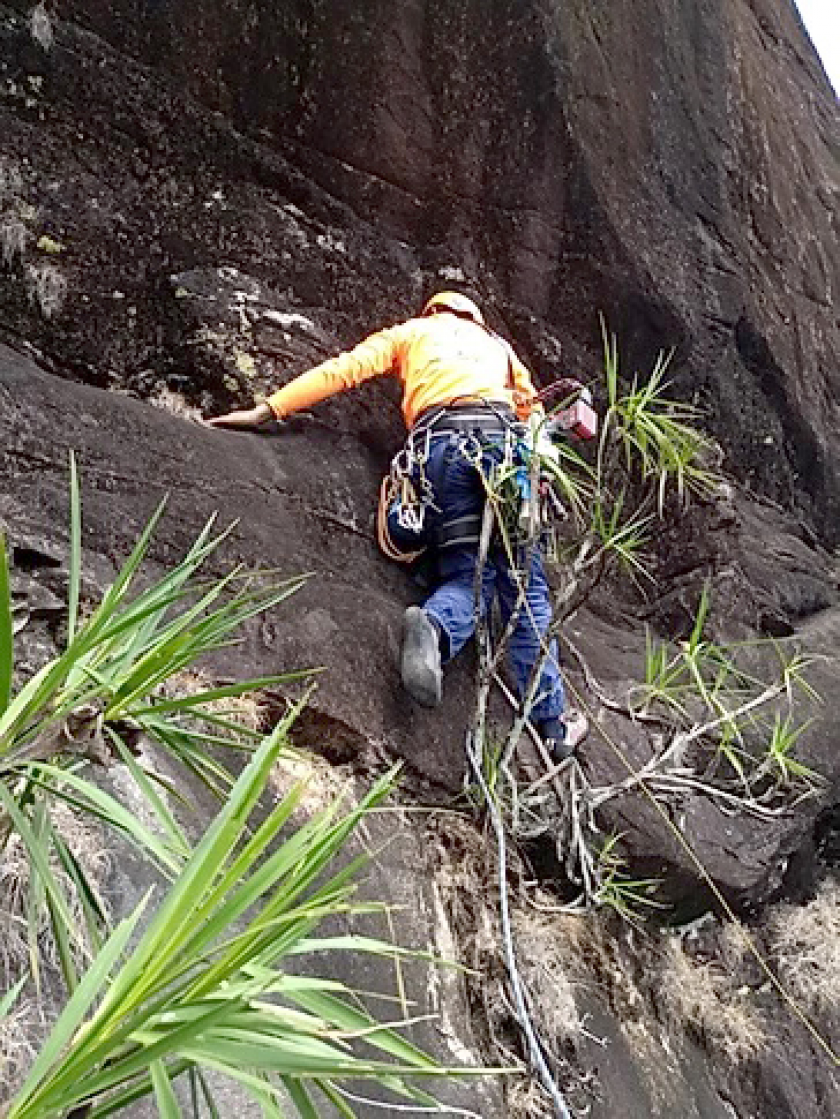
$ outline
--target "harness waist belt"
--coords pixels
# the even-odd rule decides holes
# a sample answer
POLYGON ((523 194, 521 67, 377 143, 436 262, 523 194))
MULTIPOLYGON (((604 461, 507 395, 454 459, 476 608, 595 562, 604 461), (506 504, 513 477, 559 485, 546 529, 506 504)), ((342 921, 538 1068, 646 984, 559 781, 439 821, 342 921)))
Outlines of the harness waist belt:
POLYGON ((511 408, 502 402, 483 404, 476 402, 471 404, 437 406, 424 411, 418 419, 411 431, 412 437, 429 429, 432 433, 445 432, 465 433, 478 432, 484 434, 502 434, 511 426, 517 422, 517 417, 511 408))

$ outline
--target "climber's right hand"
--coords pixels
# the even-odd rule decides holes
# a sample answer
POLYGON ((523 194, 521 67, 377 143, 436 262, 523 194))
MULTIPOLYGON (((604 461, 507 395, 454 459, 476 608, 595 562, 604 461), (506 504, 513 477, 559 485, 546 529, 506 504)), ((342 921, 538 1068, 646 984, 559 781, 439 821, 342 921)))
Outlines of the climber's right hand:
POLYGON ((271 421, 275 416, 267 403, 261 403, 249 409, 238 410, 216 417, 208 418, 203 421, 206 426, 224 428, 252 428, 259 427, 271 421))

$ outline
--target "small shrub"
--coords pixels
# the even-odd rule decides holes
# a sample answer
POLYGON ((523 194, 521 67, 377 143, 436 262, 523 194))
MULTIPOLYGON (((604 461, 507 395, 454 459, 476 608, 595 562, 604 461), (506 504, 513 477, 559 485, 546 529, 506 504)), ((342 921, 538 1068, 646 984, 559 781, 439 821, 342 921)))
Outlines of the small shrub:
MULTIPOLYGON (((210 1114, 219 1115, 205 1069, 241 1083, 265 1114, 278 1115, 287 1096, 301 1119, 315 1116, 321 1103, 352 1117, 344 1082, 369 1081, 435 1111, 433 1098, 404 1078, 450 1074, 399 1034, 367 1015, 356 992, 333 980, 297 974, 287 959, 331 947, 392 957, 400 949, 364 936, 329 940, 311 937, 322 918, 382 912, 381 904, 353 898, 358 861, 339 860, 348 842, 394 786, 396 768, 378 780, 364 797, 307 816, 291 837, 277 845, 276 838, 301 804, 304 786, 296 783, 265 817, 256 816, 298 710, 293 707, 267 737, 244 725, 235 741, 214 732, 233 730, 241 696, 309 676, 302 672, 206 687, 193 666, 205 653, 224 647, 236 629, 287 599, 304 580, 266 585, 265 576, 236 569, 210 580, 198 570, 232 530, 214 536, 212 517, 182 560, 157 580, 138 589, 139 572, 164 508, 160 505, 99 603, 81 618, 82 522, 77 471, 72 456, 68 608, 65 649, 18 689, 15 682, 13 606, 6 541, 0 533, 0 843, 13 864, 0 893, 5 905, 12 891, 25 907, 24 936, 32 978, 38 983, 41 940, 52 940, 68 998, 21 1082, 19 1071, 33 1053, 15 1049, 25 1028, 24 977, 0 995, 0 1092, 16 1094, 0 1102, 3 1119, 52 1119, 73 1114, 115 1113, 142 1096, 153 1096, 159 1115, 180 1115, 171 1081, 180 1077, 195 1100, 202 1092, 210 1114), (96 831, 100 823, 126 837, 166 881, 114 926, 99 901, 96 874, 108 865, 96 831), (176 815, 176 807, 189 807, 175 782, 159 777, 133 749, 137 733, 220 795, 221 808, 194 846, 176 815), (84 764, 92 759, 128 773, 136 794, 127 805, 97 784, 84 764), (250 746, 249 760, 236 776, 216 760, 208 746, 250 746), (175 699, 161 696, 164 683, 177 675, 175 699), (152 822, 147 826, 134 807, 139 801, 152 822)), ((254 723, 260 712, 245 704, 254 723)))

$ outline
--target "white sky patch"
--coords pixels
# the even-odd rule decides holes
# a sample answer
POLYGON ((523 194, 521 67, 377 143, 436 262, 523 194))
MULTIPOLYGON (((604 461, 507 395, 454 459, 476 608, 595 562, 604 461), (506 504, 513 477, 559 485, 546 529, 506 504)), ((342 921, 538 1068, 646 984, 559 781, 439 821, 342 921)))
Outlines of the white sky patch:
POLYGON ((840 90, 840 0, 794 0, 813 44, 821 60, 836 93, 840 90))

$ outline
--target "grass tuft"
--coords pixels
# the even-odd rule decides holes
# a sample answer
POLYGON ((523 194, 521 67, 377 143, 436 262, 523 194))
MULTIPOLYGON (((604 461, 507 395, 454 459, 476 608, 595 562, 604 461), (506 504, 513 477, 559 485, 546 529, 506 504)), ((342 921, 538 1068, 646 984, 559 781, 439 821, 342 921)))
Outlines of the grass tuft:
POLYGON ((760 1013, 753 1003, 750 989, 737 986, 730 973, 711 963, 698 962, 690 957, 678 938, 672 938, 666 946, 661 976, 662 1005, 671 1024, 693 1034, 715 1053, 720 1054, 731 1066, 736 1066, 756 1056, 766 1044, 766 1032, 760 1013))
POLYGON ((771 927, 771 947, 779 969, 787 983, 806 1007, 813 1012, 836 1010, 840 1002, 840 884, 828 882, 822 886, 814 899, 803 906, 785 905, 775 914, 771 927))

